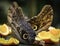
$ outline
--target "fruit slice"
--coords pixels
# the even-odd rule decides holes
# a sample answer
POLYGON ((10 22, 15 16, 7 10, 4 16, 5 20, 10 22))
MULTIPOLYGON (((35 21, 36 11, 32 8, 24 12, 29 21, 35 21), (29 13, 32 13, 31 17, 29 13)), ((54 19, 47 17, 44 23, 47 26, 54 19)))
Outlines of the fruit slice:
POLYGON ((0 44, 5 45, 10 45, 15 44, 19 44, 19 40, 18 40, 15 38, 11 37, 10 39, 6 40, 4 38, 0 38, 0 44))
POLYGON ((59 42, 59 38, 55 36, 52 34, 50 40, 54 42, 59 42))
POLYGON ((57 29, 53 27, 49 27, 49 32, 55 36, 59 36, 60 31, 57 29))
POLYGON ((1 25, 0 26, 0 34, 5 36, 11 33, 12 32, 10 27, 9 27, 5 24, 1 25))
POLYGON ((45 31, 42 31, 39 35, 40 38, 43 39, 49 39, 50 37, 50 33, 45 31))
POLYGON ((50 33, 56 37, 58 37, 59 39, 60 30, 53 27, 50 27, 49 30, 50 33))
POLYGON ((45 31, 41 31, 43 32, 38 33, 37 37, 34 39, 39 40, 50 39, 50 33, 45 31))
POLYGON ((39 41, 42 40, 46 40, 44 41, 49 40, 47 41, 51 40, 53 42, 59 42, 60 34, 60 29, 57 29, 53 27, 49 27, 49 30, 48 28, 49 31, 43 31, 39 33, 38 34, 35 39, 39 41))
POLYGON ((51 34, 51 38, 50 39, 54 42, 59 42, 60 32, 60 30, 53 27, 49 27, 49 31, 51 34))

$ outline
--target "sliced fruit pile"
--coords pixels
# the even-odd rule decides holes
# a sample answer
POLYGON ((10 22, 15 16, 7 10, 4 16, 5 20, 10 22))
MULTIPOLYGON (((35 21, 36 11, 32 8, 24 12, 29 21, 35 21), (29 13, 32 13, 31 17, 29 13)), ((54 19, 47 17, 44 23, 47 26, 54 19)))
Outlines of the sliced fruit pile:
POLYGON ((44 40, 48 40, 48 39, 54 42, 59 42, 60 38, 59 40, 60 36, 60 29, 57 29, 53 27, 49 27, 49 30, 48 28, 49 31, 43 31, 39 33, 38 34, 35 38, 35 40, 39 40, 37 41, 44 40))
POLYGON ((19 44, 19 41, 16 39, 12 37, 11 38, 7 40, 3 38, 0 38, 0 44, 5 45, 17 44, 19 44))
MULTIPOLYGON (((6 39, 2 37, 0 37, 0 44, 5 45, 17 44, 19 44, 19 41, 15 38, 11 37, 8 39, 6 39)), ((1 25, 0 26, 0 34, 1 36, 5 36, 6 38, 7 35, 12 33, 11 28, 5 24, 1 25)))
POLYGON ((9 27, 5 24, 1 25, 0 26, 0 34, 5 36, 11 33, 12 32, 10 27, 9 27))

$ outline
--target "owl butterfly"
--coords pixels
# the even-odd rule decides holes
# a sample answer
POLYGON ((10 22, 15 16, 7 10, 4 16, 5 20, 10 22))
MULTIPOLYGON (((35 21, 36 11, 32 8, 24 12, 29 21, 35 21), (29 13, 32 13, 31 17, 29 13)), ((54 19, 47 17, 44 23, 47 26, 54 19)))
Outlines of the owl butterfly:
POLYGON ((53 17, 53 10, 51 6, 49 5, 45 5, 42 9, 40 13, 36 16, 35 16, 30 19, 25 19, 28 17, 24 16, 24 15, 22 11, 22 8, 18 6, 16 2, 13 2, 13 3, 8 10, 8 17, 7 15, 8 21, 9 23, 12 29, 12 30, 16 36, 16 39, 17 37, 20 41, 21 42, 27 44, 32 44, 35 39, 35 37, 38 33, 39 32, 45 30, 47 30, 49 26, 51 26, 52 21, 53 17))

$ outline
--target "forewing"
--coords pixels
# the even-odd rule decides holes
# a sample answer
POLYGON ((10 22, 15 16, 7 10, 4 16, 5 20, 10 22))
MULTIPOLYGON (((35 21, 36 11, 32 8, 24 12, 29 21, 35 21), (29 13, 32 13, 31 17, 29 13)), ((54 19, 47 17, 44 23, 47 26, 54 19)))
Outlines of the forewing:
POLYGON ((12 4, 11 8, 9 9, 10 12, 8 12, 9 14, 8 14, 8 21, 11 26, 13 33, 15 33, 17 39, 18 38, 21 42, 25 44, 32 44, 34 42, 34 39, 35 39, 35 31, 31 28, 31 25, 26 20, 22 10, 21 7, 18 6, 18 4, 16 2, 13 2, 13 4, 12 4), (26 35, 27 34, 27 35, 26 35), (26 36, 26 37, 25 37, 26 36))
POLYGON ((51 25, 53 18, 53 10, 51 6, 52 5, 45 5, 42 9, 40 13, 36 16, 33 17, 29 20, 28 21, 31 25, 34 30, 36 30, 36 33, 41 32, 39 31, 47 30, 50 25, 51 27, 51 25))

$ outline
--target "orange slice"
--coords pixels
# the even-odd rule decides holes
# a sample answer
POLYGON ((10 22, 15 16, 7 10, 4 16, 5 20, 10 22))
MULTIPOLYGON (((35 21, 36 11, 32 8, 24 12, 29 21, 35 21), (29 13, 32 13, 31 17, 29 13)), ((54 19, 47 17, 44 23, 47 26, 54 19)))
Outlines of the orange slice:
POLYGON ((10 37, 12 38, 5 40, 7 39, 1 38, 0 39, 0 44, 5 45, 10 45, 14 44, 16 44, 14 45, 19 44, 19 40, 15 39, 17 38, 10 37))
POLYGON ((55 36, 52 34, 50 40, 54 42, 59 42, 59 38, 55 36))
POLYGON ((38 33, 37 37, 34 39, 38 40, 49 39, 50 39, 50 33, 45 31, 41 31, 43 32, 38 33))
POLYGON ((53 27, 49 27, 49 32, 56 36, 59 35, 59 31, 53 27))
POLYGON ((59 42, 60 32, 60 30, 53 27, 49 27, 49 31, 51 34, 51 38, 50 39, 55 42, 59 42))
POLYGON ((60 35, 60 29, 57 29, 53 27, 50 27, 49 30, 50 33, 56 37, 58 37, 59 39, 60 35))
POLYGON ((51 40, 53 42, 59 42, 60 34, 60 29, 57 29, 53 27, 49 27, 48 30, 50 31, 43 31, 37 34, 38 35, 34 38, 39 41, 42 40, 51 40))
POLYGON ((0 26, 0 34, 5 36, 11 33, 12 32, 10 27, 9 27, 5 24, 1 25, 0 26))
POLYGON ((18 40, 15 38, 11 37, 8 42, 10 45, 10 43, 19 44, 19 40, 18 40))
POLYGON ((39 35, 40 38, 43 39, 49 39, 50 37, 50 33, 45 31, 42 31, 39 35))

